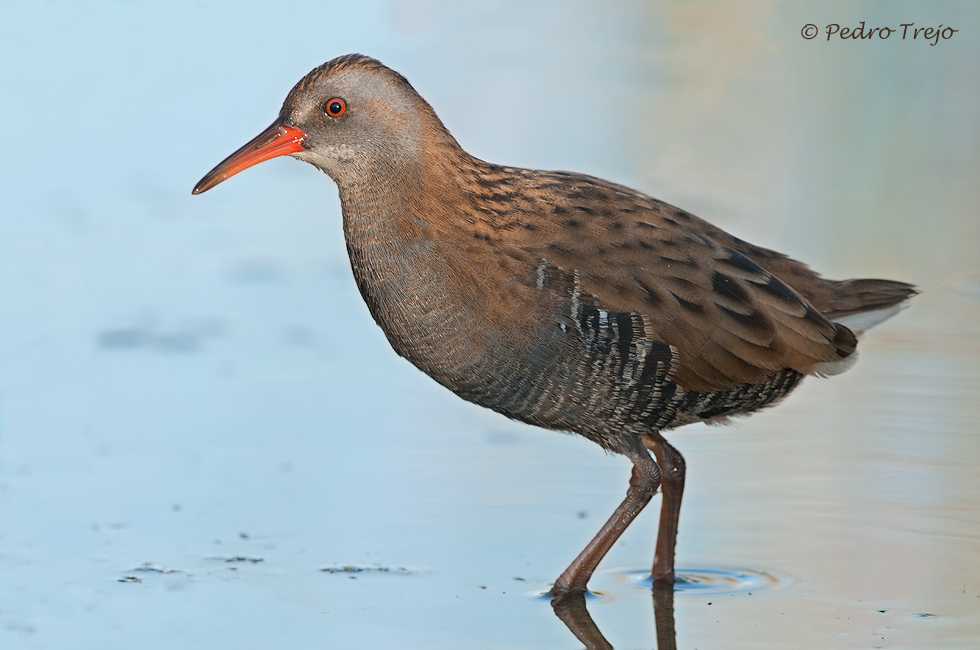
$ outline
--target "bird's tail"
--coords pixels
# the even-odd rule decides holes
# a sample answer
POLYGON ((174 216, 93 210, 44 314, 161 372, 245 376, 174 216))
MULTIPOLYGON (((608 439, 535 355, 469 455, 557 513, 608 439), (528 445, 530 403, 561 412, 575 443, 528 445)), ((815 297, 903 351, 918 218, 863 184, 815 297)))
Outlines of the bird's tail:
POLYGON ((837 282, 834 287, 836 295, 831 308, 822 312, 827 318, 848 328, 858 335, 893 316, 908 306, 908 300, 919 292, 913 285, 901 282, 877 279, 855 279, 837 282))

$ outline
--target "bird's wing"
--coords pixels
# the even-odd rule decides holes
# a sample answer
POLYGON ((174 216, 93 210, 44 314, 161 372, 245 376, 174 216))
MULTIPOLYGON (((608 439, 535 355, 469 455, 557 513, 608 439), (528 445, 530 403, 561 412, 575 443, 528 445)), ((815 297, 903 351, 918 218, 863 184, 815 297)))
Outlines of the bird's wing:
POLYGON ((530 228, 516 229, 523 251, 574 278, 582 300, 604 310, 641 315, 645 337, 667 343, 677 349, 678 361, 672 378, 687 390, 712 391, 761 382, 776 371, 791 368, 807 374, 833 374, 846 368, 857 341, 847 328, 829 321, 801 295, 754 260, 733 247, 719 243, 718 229, 690 214, 621 186, 579 175, 561 174, 558 179, 565 190, 549 203, 539 200, 522 217, 530 228))

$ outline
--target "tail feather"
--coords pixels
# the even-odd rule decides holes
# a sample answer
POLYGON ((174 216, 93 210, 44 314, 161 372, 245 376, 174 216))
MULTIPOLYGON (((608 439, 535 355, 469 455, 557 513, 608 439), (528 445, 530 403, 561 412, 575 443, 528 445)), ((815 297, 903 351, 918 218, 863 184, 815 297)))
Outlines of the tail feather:
POLYGON ((877 279, 855 279, 833 283, 833 298, 822 312, 828 319, 839 322, 845 317, 873 312, 882 312, 894 307, 898 308, 876 322, 879 322, 901 310, 900 305, 919 292, 913 285, 901 282, 877 279))
POLYGON ((858 335, 898 313, 908 306, 908 300, 919 292, 914 286, 901 282, 873 279, 858 279, 836 282, 834 288, 837 296, 829 310, 823 312, 828 319, 846 327, 858 335))

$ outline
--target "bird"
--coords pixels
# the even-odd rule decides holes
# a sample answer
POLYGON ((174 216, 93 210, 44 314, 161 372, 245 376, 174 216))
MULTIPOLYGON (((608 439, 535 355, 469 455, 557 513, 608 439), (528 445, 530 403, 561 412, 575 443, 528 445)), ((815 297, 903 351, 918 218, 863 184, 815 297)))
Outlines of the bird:
POLYGON ((686 211, 626 186, 579 173, 536 170, 492 164, 467 153, 407 79, 372 57, 352 53, 326 62, 303 77, 289 92, 274 123, 202 177, 192 194, 202 193, 252 165, 284 154, 314 165, 337 183, 344 232, 354 280, 373 318, 397 354, 464 399, 530 425, 578 434, 633 463, 626 498, 548 592, 556 600, 584 592, 600 560, 659 489, 663 494, 652 568, 654 585, 675 583, 675 548, 686 469, 684 457, 663 437, 663 432, 695 422, 719 422, 777 404, 806 377, 837 375, 854 365, 859 335, 902 310, 918 290, 908 283, 879 279, 828 280, 787 255, 744 241, 686 211))

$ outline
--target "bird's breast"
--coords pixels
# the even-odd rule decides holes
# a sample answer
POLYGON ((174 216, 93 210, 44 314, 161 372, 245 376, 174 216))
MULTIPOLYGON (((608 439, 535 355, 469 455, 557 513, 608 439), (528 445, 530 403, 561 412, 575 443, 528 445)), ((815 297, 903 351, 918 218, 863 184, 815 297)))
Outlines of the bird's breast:
POLYGON ((484 372, 489 333, 483 325, 486 320, 479 311, 479 305, 466 297, 468 288, 461 285, 454 269, 459 263, 451 257, 445 245, 427 236, 424 229, 384 215, 345 210, 345 235, 353 273, 360 292, 373 318, 382 329, 395 351, 441 383, 458 392, 472 389, 472 385, 484 372))

